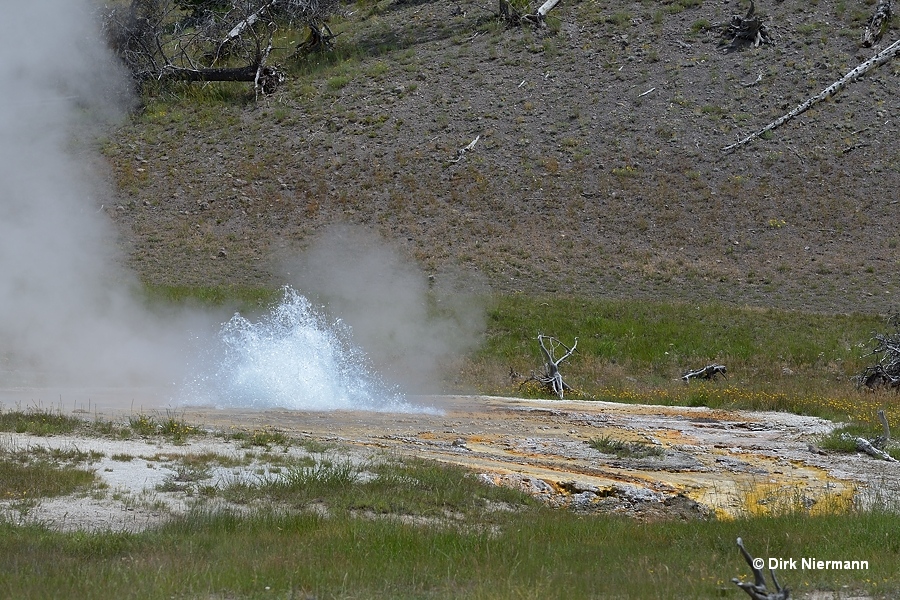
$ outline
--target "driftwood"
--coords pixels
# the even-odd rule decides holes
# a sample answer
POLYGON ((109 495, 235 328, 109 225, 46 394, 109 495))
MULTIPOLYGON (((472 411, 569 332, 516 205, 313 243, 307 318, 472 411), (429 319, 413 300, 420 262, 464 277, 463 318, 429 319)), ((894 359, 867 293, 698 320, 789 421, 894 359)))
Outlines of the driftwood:
POLYGON ((526 381, 537 381, 543 385, 558 398, 563 399, 565 391, 573 389, 564 381, 558 366, 575 352, 578 341, 577 336, 571 349, 556 338, 539 334, 537 338, 545 363, 543 375, 538 376, 534 374, 526 381), (559 358, 555 358, 556 350, 560 347, 565 348, 565 353, 559 358))
POLYGON ((720 24, 715 27, 721 29, 723 37, 728 39, 727 44, 723 39, 722 46, 726 52, 736 50, 746 46, 757 47, 766 43, 771 43, 773 39, 762 19, 755 11, 755 3, 751 0, 750 6, 747 13, 743 16, 737 15, 732 16, 731 21, 727 24, 720 24))
POLYGON ((867 25, 862 42, 862 46, 866 47, 870 47, 880 40, 888 28, 892 17, 892 4, 891 0, 879 0, 875 10, 867 25))
POLYGON ((899 462, 884 450, 890 441, 890 428, 884 410, 879 410, 877 416, 883 427, 883 434, 876 437, 870 440, 860 437, 855 437, 845 433, 841 436, 842 439, 854 442, 858 450, 876 458, 890 462, 899 462))
POLYGON ((844 434, 841 438, 854 442, 858 450, 876 458, 890 462, 899 462, 886 452, 874 446, 872 442, 861 437, 855 437, 844 434))
POLYGON ((700 369, 687 371, 681 378, 686 382, 695 379, 714 380, 719 375, 721 375, 727 379, 727 370, 726 366, 719 364, 710 364, 700 369))
POLYGON ((789 589, 781 587, 775 575, 774 570, 770 568, 769 571, 775 587, 775 591, 771 592, 768 589, 762 572, 762 568, 765 564, 763 558, 755 558, 746 550, 740 537, 737 537, 737 544, 742 555, 754 574, 754 583, 742 582, 736 577, 731 580, 754 600, 788 600, 790 596, 789 589))
POLYGON ((829 98, 863 75, 892 59, 900 50, 900 40, 898 40, 868 60, 859 65, 816 95, 803 102, 792 110, 759 130, 739 141, 721 149, 724 152, 732 152, 736 149, 754 140, 764 134, 777 128, 806 111, 820 102, 829 98))

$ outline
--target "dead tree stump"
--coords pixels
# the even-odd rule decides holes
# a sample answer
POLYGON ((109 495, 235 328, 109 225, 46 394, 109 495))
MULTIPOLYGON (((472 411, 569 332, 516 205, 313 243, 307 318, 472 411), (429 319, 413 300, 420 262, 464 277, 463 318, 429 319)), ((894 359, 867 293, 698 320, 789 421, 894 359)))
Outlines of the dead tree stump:
POLYGON ((771 577, 775 587, 775 591, 771 592, 767 588, 765 579, 762 572, 764 561, 760 558, 755 558, 746 550, 740 537, 737 537, 737 544, 742 555, 754 574, 754 583, 740 581, 737 577, 731 580, 754 600, 788 600, 790 595, 789 590, 781 587, 775 575, 774 570, 769 569, 771 577))
POLYGON ((718 26, 722 31, 723 38, 729 39, 722 42, 723 49, 727 52, 739 49, 748 46, 757 47, 764 44, 773 42, 773 39, 762 19, 755 11, 755 3, 751 0, 750 6, 745 16, 733 15, 730 22, 726 25, 722 24, 718 26))
POLYGON ((870 47, 880 40, 890 25, 892 14, 892 0, 879 0, 875 10, 867 25, 862 42, 862 46, 866 47, 870 47))
POLYGON ((537 338, 545 362, 543 375, 538 376, 533 373, 531 377, 524 382, 536 381, 545 387, 547 391, 563 400, 565 391, 572 389, 564 380, 559 370, 559 365, 574 353, 578 342, 577 336, 572 347, 567 346, 554 337, 539 334, 537 338), (555 358, 555 354, 559 347, 565 348, 565 353, 559 358, 555 358))

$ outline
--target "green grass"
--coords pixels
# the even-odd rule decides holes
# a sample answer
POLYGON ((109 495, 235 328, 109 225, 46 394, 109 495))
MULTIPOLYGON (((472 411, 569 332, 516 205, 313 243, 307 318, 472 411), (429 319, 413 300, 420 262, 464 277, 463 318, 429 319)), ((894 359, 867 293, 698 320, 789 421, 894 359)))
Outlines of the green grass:
POLYGON ((644 458, 664 455, 664 449, 647 443, 632 442, 615 439, 608 436, 603 436, 588 441, 589 446, 599 451, 607 454, 611 454, 620 458, 644 458))
POLYGON ((146 285, 143 290, 148 303, 160 305, 173 304, 181 304, 223 307, 232 307, 243 312, 252 312, 270 306, 278 300, 283 292, 279 289, 232 286, 227 287, 209 286, 146 285))
POLYGON ((80 426, 82 422, 80 418, 63 415, 50 410, 36 409, 4 411, 0 406, 0 431, 23 433, 42 436, 70 433, 80 426))
POLYGON ((94 483, 95 477, 92 471, 73 466, 81 462, 89 462, 97 457, 75 451, 68 452, 40 451, 29 449, 14 450, 0 446, 0 500, 35 501, 40 498, 59 496, 87 489, 94 483))
POLYGON ((802 368, 833 360, 856 360, 861 352, 855 344, 868 341, 872 331, 881 325, 879 319, 869 316, 836 316, 710 305, 701 306, 652 302, 544 298, 530 299, 523 296, 507 296, 499 298, 490 313, 488 339, 479 354, 509 360, 532 350, 539 332, 565 340, 579 336, 579 354, 586 357, 632 363, 639 369, 658 365, 672 365, 678 373, 683 362, 736 359, 760 366, 771 364, 802 368))
POLYGON ((226 439, 232 439, 241 441, 246 448, 255 446, 264 448, 268 450, 274 445, 278 445, 286 448, 291 445, 291 440, 282 432, 272 429, 266 428, 249 431, 238 431, 227 435, 226 439))
POLYGON ((789 516, 703 523, 637 523, 622 518, 580 515, 531 506, 520 512, 496 512, 491 527, 416 525, 392 520, 344 515, 290 514, 267 512, 244 518, 231 514, 194 513, 154 531, 137 534, 120 533, 72 534, 0 524, 0 578, 9 597, 148 598, 454 598, 694 598, 740 597, 730 578, 748 579, 750 574, 734 543, 739 535, 754 555, 801 559, 809 556, 870 561, 868 571, 781 571, 780 581, 798 595, 811 590, 862 591, 884 599, 900 594, 900 543, 896 535, 900 522, 898 515, 874 514, 817 517, 789 516))
POLYGON ((166 416, 159 420, 154 416, 143 414, 134 415, 129 418, 129 426, 136 435, 148 437, 158 435, 166 437, 175 442, 183 442, 190 436, 203 435, 202 429, 188 423, 173 413, 167 412, 166 416))
POLYGON ((364 469, 344 461, 323 458, 313 461, 306 460, 287 466, 279 476, 269 476, 254 483, 238 482, 224 488, 221 495, 231 501, 243 504, 266 501, 301 507, 313 501, 328 503, 329 512, 342 514, 351 511, 369 511, 379 514, 390 514, 428 516, 442 516, 447 511, 481 512, 484 508, 496 503, 531 506, 531 499, 521 493, 507 488, 481 485, 477 483, 476 478, 466 469, 415 459, 410 459, 368 466, 364 469))
POLYGON ((726 306, 580 299, 536 298, 505 296, 498 298, 489 313, 486 341, 467 363, 463 378, 485 393, 512 395, 519 393, 518 383, 509 380, 510 369, 523 375, 543 368, 536 334, 552 335, 570 345, 578 336, 578 352, 560 366, 567 383, 580 392, 580 397, 606 400, 792 411, 843 419, 869 418, 879 408, 887 408, 892 422, 900 421, 900 410, 883 395, 862 395, 850 379, 867 365, 871 332, 883 328, 883 320, 872 315, 831 315, 726 306), (683 371, 704 366, 714 361, 728 366, 728 379, 711 382, 681 382, 683 371))

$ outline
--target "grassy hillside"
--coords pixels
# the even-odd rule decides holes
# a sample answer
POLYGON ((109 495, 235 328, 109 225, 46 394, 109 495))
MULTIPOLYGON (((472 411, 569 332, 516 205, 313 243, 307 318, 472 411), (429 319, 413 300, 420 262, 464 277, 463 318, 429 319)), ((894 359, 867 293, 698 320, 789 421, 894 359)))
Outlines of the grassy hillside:
POLYGON ((439 277, 462 268, 495 291, 617 298, 705 301, 812 311, 882 313, 893 307, 898 280, 897 188, 900 181, 895 113, 898 63, 890 63, 768 137, 730 155, 720 150, 816 93, 876 51, 859 47, 870 3, 785 1, 756 3, 777 43, 725 54, 716 25, 746 11, 747 4, 696 0, 560 2, 546 29, 508 28, 496 19, 497 5, 470 1, 381 0, 351 4, 332 26, 338 35, 333 53, 302 58, 288 56, 300 33, 285 30, 279 58, 291 76, 276 94, 258 101, 239 83, 164 87, 145 94, 143 108, 111 135, 102 146, 118 186, 118 205, 106 207, 128 243, 130 263, 152 284, 259 287, 281 283, 276 257, 304 250, 312 237, 336 223, 357 223, 379 232, 429 275, 439 277), (477 144, 460 158, 458 150, 478 138, 477 144))

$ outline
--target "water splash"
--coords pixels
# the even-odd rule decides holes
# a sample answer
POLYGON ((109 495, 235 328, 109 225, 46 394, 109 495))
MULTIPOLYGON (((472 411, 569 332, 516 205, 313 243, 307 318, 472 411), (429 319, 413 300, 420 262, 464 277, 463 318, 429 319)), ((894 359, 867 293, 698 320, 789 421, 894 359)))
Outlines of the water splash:
POLYGON ((190 403, 208 403, 220 407, 281 408, 303 410, 360 410, 406 412, 431 411, 408 403, 400 392, 387 386, 373 373, 363 352, 351 344, 349 327, 339 321, 329 323, 316 311, 308 300, 290 287, 284 287, 284 299, 266 317, 254 323, 237 313, 223 326, 219 334, 222 347, 212 350, 205 373, 192 381, 187 387, 190 403))

